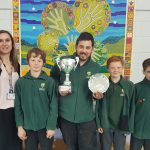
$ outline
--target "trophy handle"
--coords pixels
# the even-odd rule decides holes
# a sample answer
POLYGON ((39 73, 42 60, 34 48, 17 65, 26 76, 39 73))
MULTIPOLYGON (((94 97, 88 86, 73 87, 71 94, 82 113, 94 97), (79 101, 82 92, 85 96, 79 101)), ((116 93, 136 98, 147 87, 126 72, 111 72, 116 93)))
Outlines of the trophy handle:
POLYGON ((75 57, 76 65, 75 63, 74 70, 76 68, 79 62, 79 57, 75 57))
POLYGON ((61 72, 60 62, 60 58, 58 58, 60 57, 56 58, 56 62, 58 67, 59 67, 59 68, 61 72))

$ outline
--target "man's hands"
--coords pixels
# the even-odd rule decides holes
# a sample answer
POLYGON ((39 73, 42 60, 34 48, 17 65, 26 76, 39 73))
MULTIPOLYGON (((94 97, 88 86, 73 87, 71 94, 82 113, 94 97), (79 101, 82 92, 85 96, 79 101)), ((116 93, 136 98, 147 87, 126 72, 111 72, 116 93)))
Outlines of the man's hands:
POLYGON ((102 99, 103 97, 103 93, 99 92, 95 92, 97 93, 93 93, 93 97, 96 99, 102 99))
POLYGON ((59 91, 59 93, 61 96, 65 96, 69 95, 70 92, 68 91, 59 91))
MULTIPOLYGON (((95 92, 97 93, 93 93, 93 97, 96 99, 102 99, 103 97, 103 93, 99 92, 95 92)), ((70 94, 70 92, 68 91, 59 91, 59 94, 62 96, 66 96, 70 94)))

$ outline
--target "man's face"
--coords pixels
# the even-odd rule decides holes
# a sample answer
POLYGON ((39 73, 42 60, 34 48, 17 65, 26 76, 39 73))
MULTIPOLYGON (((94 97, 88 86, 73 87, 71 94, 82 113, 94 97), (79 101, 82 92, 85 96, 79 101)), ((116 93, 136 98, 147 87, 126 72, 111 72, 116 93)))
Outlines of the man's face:
POLYGON ((76 52, 80 60, 81 61, 86 62, 91 56, 93 50, 92 43, 90 40, 82 40, 84 41, 79 41, 78 45, 76 47, 76 52))
POLYGON ((109 71, 111 77, 114 78, 119 78, 120 76, 121 75, 122 75, 123 70, 123 66, 121 62, 119 61, 115 62, 111 62, 108 67, 108 71, 109 71))
POLYGON ((143 70, 143 73, 148 81, 149 79, 150 81, 150 66, 148 66, 145 70, 144 72, 143 70))

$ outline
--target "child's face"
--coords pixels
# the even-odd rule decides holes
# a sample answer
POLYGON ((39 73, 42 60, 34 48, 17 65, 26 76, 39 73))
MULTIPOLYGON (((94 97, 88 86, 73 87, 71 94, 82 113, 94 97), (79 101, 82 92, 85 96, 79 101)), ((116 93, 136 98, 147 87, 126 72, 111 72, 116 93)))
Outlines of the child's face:
POLYGON ((149 79, 150 81, 150 66, 146 68, 144 72, 143 70, 143 73, 148 81, 149 79))
POLYGON ((42 58, 41 60, 41 55, 37 56, 33 53, 32 52, 30 59, 29 57, 29 62, 28 62, 30 69, 30 71, 35 72, 40 72, 41 71, 44 64, 42 58))
POLYGON ((119 78, 120 76, 121 74, 122 76, 123 68, 122 63, 118 61, 116 62, 111 62, 108 67, 108 71, 109 71, 111 77, 114 78, 119 78))

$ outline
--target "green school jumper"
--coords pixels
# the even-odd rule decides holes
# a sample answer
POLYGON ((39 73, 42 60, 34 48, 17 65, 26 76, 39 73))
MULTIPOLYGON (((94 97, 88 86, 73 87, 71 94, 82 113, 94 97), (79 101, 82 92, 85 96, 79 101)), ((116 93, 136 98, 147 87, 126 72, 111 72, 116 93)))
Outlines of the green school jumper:
POLYGON ((144 80, 140 82, 135 85, 136 96, 135 97, 136 101, 135 116, 134 131, 133 136, 140 139, 150 139, 150 81, 145 78, 144 80))
POLYGON ((96 118, 97 126, 98 128, 102 127, 104 130, 111 129, 115 129, 120 130, 126 132, 131 132, 133 131, 134 115, 134 108, 135 110, 134 101, 134 86, 132 82, 125 80, 122 76, 120 80, 118 83, 113 83, 110 79, 110 85, 104 96, 103 100, 97 101, 96 108, 96 118))
POLYGON ((16 96, 15 103, 15 112, 16 122, 17 126, 23 126, 25 129, 37 131, 44 128, 51 130, 55 130, 56 126, 57 114, 57 101, 58 103, 56 91, 55 84, 54 80, 50 77, 46 75, 46 73, 42 71, 39 77, 37 78, 32 77, 29 72, 24 76, 19 79, 16 84, 15 92, 16 96))

